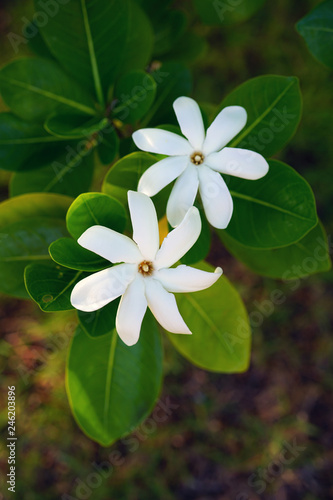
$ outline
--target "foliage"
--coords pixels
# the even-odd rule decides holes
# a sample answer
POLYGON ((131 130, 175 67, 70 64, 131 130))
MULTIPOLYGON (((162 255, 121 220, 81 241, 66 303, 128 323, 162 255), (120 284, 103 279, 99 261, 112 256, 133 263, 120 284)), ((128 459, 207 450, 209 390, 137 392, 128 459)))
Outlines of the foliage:
MULTIPOLYGON (((0 93, 9 110, 0 115, 0 168, 14 173, 10 185, 11 199, 0 204, 1 235, 0 265, 1 291, 17 298, 31 297, 45 312, 71 310, 70 294, 75 284, 90 273, 112 266, 109 262, 82 248, 76 241, 87 228, 99 224, 122 233, 131 231, 127 214, 127 190, 136 190, 141 174, 162 157, 135 151, 131 138, 132 131, 144 127, 163 126, 168 129, 174 122, 172 104, 178 96, 191 94, 192 78, 187 62, 195 60, 205 48, 191 30, 184 12, 152 1, 96 1, 73 0, 58 6, 59 10, 42 28, 31 46, 37 54, 12 61, 0 70, 0 93), (98 176, 97 188, 92 187, 93 175, 98 176), (110 167, 105 175, 102 165, 110 167), (96 192, 102 183, 102 193, 96 192)), ((252 181, 224 176, 234 200, 234 214, 228 229, 217 232, 221 240, 234 256, 260 275, 285 279, 298 278, 329 269, 330 262, 324 229, 318 219, 313 192, 305 179, 287 164, 271 158, 292 139, 301 118, 302 101, 298 80, 292 76, 266 75, 248 80, 225 97, 220 104, 202 103, 211 121, 225 106, 242 105, 249 115, 246 127, 227 145, 257 152, 269 159, 270 171, 263 179, 252 181), (321 252, 315 267, 302 264, 317 253, 318 245, 321 252), (301 273, 293 271, 301 264, 301 273), (285 277, 285 268, 293 270, 285 277)), ((78 328, 70 347, 67 371, 67 388, 72 411, 80 427, 93 439, 106 446, 128 433, 145 418, 158 398, 162 375, 162 352, 160 334, 155 321, 149 314, 144 321, 140 341, 134 348, 125 346, 115 332, 116 301, 94 313, 77 313, 78 328)), ((249 321, 240 295, 224 276, 213 288, 178 298, 179 309, 194 333, 192 337, 168 335, 174 347, 195 365, 221 373, 235 373, 247 369, 250 355, 251 335, 249 321)), ((332 68, 328 34, 332 1, 326 1, 300 22, 298 28, 316 57, 332 68)), ((243 22, 259 9, 264 2, 243 2, 242 8, 223 13, 211 10, 211 4, 195 0, 194 5, 203 22, 210 24, 243 22)), ((203 260, 208 254, 212 232, 201 210, 203 230, 198 243, 181 259, 185 263, 211 269, 203 260)), ((159 218, 163 220, 170 191, 168 186, 153 198, 159 218)))
POLYGON ((304 38, 311 53, 322 63, 331 68, 333 68, 333 0, 326 0, 320 4, 301 20, 297 24, 297 29, 304 38))

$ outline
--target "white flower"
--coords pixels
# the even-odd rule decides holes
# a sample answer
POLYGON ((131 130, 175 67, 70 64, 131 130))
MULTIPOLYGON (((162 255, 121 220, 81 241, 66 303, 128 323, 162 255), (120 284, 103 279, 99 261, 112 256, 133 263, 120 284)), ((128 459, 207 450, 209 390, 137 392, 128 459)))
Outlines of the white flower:
POLYGON ((88 312, 97 310, 122 295, 116 318, 116 329, 123 342, 132 346, 138 341, 142 321, 148 306, 159 323, 167 330, 173 333, 191 334, 179 312, 173 292, 191 292, 205 289, 215 283, 222 273, 221 268, 217 268, 214 274, 182 265, 175 268, 169 268, 174 264, 193 246, 199 236, 201 229, 201 222, 198 210, 194 206, 189 210, 180 225, 169 233, 159 249, 159 235, 158 222, 154 205, 148 196, 134 191, 128 191, 128 200, 133 230, 133 239, 102 226, 92 226, 83 233, 78 241, 81 246, 118 265, 99 271, 76 284, 71 295, 71 303, 77 309, 88 312))
POLYGON ((158 129, 142 129, 133 133, 133 140, 138 148, 148 152, 171 156, 152 165, 142 176, 139 182, 138 191, 153 196, 178 177, 167 203, 167 217, 170 223, 174 227, 180 223, 188 209, 193 205, 199 188, 201 198, 208 221, 215 227, 221 229, 226 228, 231 218, 233 210, 233 202, 227 186, 220 173, 228 174, 246 179, 256 180, 264 176, 268 171, 269 166, 265 159, 259 154, 252 151, 236 148, 225 147, 245 126, 247 119, 247 114, 244 108, 237 106, 230 106, 223 109, 217 116, 208 129, 206 135, 199 106, 193 99, 186 97, 179 97, 173 105, 182 133, 187 139, 171 132, 158 129))

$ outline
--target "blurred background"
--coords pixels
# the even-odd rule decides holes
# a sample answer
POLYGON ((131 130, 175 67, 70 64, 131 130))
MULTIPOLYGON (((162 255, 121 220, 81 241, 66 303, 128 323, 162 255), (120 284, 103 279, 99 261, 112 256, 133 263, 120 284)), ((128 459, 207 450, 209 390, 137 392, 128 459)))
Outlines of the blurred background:
MULTIPOLYGON (((89 440, 80 430, 72 418, 65 391, 65 367, 67 347, 75 327, 75 319, 72 313, 44 314, 31 302, 0 296, 1 333, 0 338, 1 406, 0 421, 3 443, 6 436, 6 394, 8 385, 15 385, 17 394, 17 498, 28 500, 82 499, 107 500, 272 500, 324 500, 333 498, 333 409, 332 272, 288 283, 257 277, 213 243, 209 261, 215 265, 220 265, 241 294, 248 311, 263 319, 254 323, 251 367, 245 374, 227 375, 213 374, 194 367, 177 353, 165 338, 165 377, 160 407, 162 418, 147 420, 130 438, 105 449, 89 440), (275 289, 282 290, 285 301, 274 308, 267 307, 267 297, 275 289), (96 464, 101 464, 117 449, 114 470, 96 473, 96 464)), ((333 74, 312 57, 294 27, 295 23, 320 2, 313 0, 287 0, 267 1, 250 19, 230 26, 203 26, 195 12, 191 0, 173 2, 176 7, 187 11, 195 33, 207 40, 207 49, 193 65, 194 85, 193 97, 200 102, 219 103, 225 95, 249 78, 265 74, 294 75, 299 78, 304 100, 304 111, 299 130, 278 158, 291 165, 309 181, 315 193, 319 214, 331 240, 333 232, 332 175, 333 151, 333 74)), ((0 65, 16 57, 7 37, 8 32, 20 33, 23 17, 28 19, 32 12, 31 0, 0 1, 0 65)), ((0 171, 0 198, 6 200, 9 174, 0 171)), ((7 449, 3 446, 0 452, 0 464, 4 477, 7 472, 7 449)), ((14 498, 3 482, 0 499, 14 498)), ((27 54, 28 49, 22 45, 18 57, 27 54)))

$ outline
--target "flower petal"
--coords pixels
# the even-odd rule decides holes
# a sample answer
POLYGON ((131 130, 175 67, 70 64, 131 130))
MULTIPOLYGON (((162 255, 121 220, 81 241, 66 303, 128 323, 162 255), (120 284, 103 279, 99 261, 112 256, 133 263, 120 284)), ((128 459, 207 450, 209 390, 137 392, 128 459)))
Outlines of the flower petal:
POLYGON ((131 346, 137 343, 140 333, 142 321, 147 308, 147 300, 145 296, 145 288, 142 277, 137 276, 127 288, 121 299, 118 309, 116 319, 116 329, 119 336, 126 345, 131 346))
POLYGON ((132 138, 138 148, 144 151, 161 154, 174 156, 181 155, 190 155, 193 150, 191 146, 187 140, 179 135, 171 132, 160 129, 148 128, 139 130, 133 133, 132 138))
POLYGON ((138 191, 143 193, 149 196, 153 196, 179 176, 181 175, 190 161, 188 157, 184 155, 182 156, 178 156, 168 157, 154 164, 145 171, 139 180, 138 191))
POLYGON ((219 173, 214 171, 206 166, 202 166, 199 170, 199 178, 200 182, 199 189, 206 216, 211 225, 219 229, 225 229, 230 221, 233 210, 233 201, 227 186, 219 173))
POLYGON ((205 162, 206 165, 219 172, 246 179, 255 180, 260 178, 266 175, 269 169, 269 165, 262 155, 253 151, 237 148, 224 147, 219 153, 213 153, 206 157, 205 162))
POLYGON ((137 244, 142 255, 147 260, 153 261, 159 248, 159 234, 158 221, 155 208, 153 203, 147 195, 129 190, 128 195, 128 201, 133 230, 133 239, 137 244))
POLYGON ((189 163, 187 167, 177 180, 172 190, 168 200, 166 212, 168 220, 173 227, 177 226, 180 224, 188 210, 193 205, 198 191, 199 181, 196 167, 190 163, 189 163))
POLYGON ((111 229, 101 226, 96 225, 89 228, 84 232, 78 240, 78 242, 81 246, 114 263, 122 262, 133 263, 141 262, 139 261, 143 259, 141 253, 137 246, 130 238, 111 229))
POLYGON ((180 259, 193 245, 199 237, 201 230, 201 220, 199 212, 196 207, 191 207, 186 214, 183 220, 179 226, 172 230, 164 240, 160 249, 157 253, 154 264, 156 269, 168 268, 180 259))
POLYGON ((201 150, 205 137, 205 130, 200 109, 196 101, 188 97, 180 97, 174 101, 173 106, 180 127, 183 134, 189 141, 194 149, 195 150, 201 150))
POLYGON ((167 291, 176 293, 181 292, 185 293, 203 290, 214 284, 222 274, 222 270, 220 267, 216 268, 215 272, 207 272, 184 265, 181 265, 176 268, 166 269, 162 269, 156 272, 155 276, 167 291))
POLYGON ((247 114, 245 109, 240 106, 230 106, 225 108, 219 113, 210 126, 207 131, 206 138, 203 145, 203 153, 206 155, 219 150, 230 142, 245 126, 247 119, 247 114))
POLYGON ((121 264, 111 268, 105 269, 85 278, 76 284, 72 291, 70 299, 73 306, 77 309, 88 312, 98 310, 124 293, 130 282, 134 279, 138 267, 134 264, 121 264))
POLYGON ((166 291, 163 287, 161 283, 154 279, 147 279, 145 283, 146 285, 146 297, 148 302, 148 306, 158 322, 160 323, 163 328, 170 332, 175 333, 191 334, 191 332, 180 315, 174 295, 166 291))

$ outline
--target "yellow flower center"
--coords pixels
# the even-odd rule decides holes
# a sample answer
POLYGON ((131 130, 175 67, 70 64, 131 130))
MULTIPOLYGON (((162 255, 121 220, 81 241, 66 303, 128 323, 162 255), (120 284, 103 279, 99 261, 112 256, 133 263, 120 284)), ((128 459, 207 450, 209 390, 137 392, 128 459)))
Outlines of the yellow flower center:
POLYGON ((142 261, 138 266, 138 270, 144 277, 151 276, 153 272, 154 268, 152 262, 148 261, 142 261))
POLYGON ((204 155, 200 152, 194 152, 191 156, 190 158, 192 163, 196 165, 200 165, 201 164, 204 162, 204 155))

